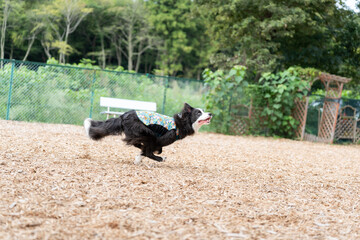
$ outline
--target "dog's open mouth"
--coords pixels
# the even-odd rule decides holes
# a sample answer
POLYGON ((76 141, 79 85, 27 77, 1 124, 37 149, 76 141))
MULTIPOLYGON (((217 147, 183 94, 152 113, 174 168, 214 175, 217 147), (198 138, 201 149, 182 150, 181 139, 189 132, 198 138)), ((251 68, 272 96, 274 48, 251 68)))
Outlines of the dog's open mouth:
POLYGON ((208 119, 203 120, 199 120, 198 124, 199 122, 199 125, 205 125, 210 124, 211 118, 211 117, 206 118, 208 119))

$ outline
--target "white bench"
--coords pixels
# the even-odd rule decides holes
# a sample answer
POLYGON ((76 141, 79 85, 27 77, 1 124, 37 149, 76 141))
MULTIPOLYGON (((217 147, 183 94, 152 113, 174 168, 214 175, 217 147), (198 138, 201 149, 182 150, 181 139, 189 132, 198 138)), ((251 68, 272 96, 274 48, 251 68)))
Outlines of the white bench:
POLYGON ((125 112, 119 112, 113 111, 112 112, 110 108, 117 108, 122 109, 137 110, 152 111, 156 111, 156 103, 154 102, 149 102, 133 100, 121 99, 104 97, 100 97, 100 106, 103 107, 107 107, 107 111, 101 112, 101 114, 107 114, 107 120, 111 114, 115 117, 117 116, 115 115, 121 115, 125 112))

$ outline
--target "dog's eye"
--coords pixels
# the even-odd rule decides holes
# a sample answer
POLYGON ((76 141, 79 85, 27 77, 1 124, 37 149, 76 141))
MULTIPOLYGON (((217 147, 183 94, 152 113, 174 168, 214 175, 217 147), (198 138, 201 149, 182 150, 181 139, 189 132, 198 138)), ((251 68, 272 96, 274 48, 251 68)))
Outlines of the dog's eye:
POLYGON ((201 112, 198 112, 197 115, 201 115, 201 112))

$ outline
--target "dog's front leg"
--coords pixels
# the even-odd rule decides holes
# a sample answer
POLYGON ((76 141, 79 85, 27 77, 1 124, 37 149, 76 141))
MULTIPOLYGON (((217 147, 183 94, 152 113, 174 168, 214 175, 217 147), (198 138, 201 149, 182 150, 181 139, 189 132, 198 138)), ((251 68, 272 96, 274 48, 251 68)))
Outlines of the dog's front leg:
MULTIPOLYGON (((144 148, 141 154, 141 156, 147 157, 156 161, 161 162, 165 160, 161 157, 154 155, 154 151, 156 151, 151 147, 146 147, 148 148, 144 148)), ((160 150, 155 150, 158 151, 160 150)))
POLYGON ((157 141, 159 145, 163 146, 167 146, 175 142, 176 140, 176 131, 174 130, 170 130, 172 131, 169 131, 165 134, 162 136, 157 138, 157 141))
POLYGON ((141 163, 143 158, 145 157, 140 154, 136 156, 135 159, 134 164, 137 165, 141 163))
POLYGON ((161 162, 165 161, 166 157, 163 158, 155 155, 153 153, 151 154, 146 154, 142 153, 138 155, 135 158, 134 164, 137 165, 141 163, 144 157, 147 157, 156 161, 161 162))
POLYGON ((146 155, 144 154, 141 155, 144 156, 159 162, 163 162, 165 159, 164 157, 164 159, 161 157, 157 156, 152 153, 147 153, 146 155))

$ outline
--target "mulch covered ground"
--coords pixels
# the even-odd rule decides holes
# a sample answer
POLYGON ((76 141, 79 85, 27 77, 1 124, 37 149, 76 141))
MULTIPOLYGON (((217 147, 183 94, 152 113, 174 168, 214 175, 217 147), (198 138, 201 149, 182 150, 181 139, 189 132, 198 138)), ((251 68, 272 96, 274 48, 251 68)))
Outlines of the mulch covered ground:
POLYGON ((145 158, 142 165, 134 165, 133 161, 138 149, 124 145, 120 137, 109 137, 97 143, 87 138, 81 126, 13 122, 1 120, 0 127, 0 239, 205 239, 360 239, 360 146, 349 145, 343 146, 258 137, 241 137, 202 133, 185 139, 165 148, 162 156, 167 156, 166 163, 158 163, 145 158))

